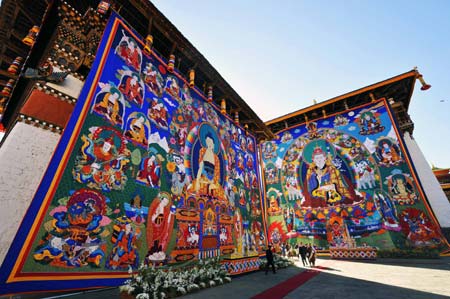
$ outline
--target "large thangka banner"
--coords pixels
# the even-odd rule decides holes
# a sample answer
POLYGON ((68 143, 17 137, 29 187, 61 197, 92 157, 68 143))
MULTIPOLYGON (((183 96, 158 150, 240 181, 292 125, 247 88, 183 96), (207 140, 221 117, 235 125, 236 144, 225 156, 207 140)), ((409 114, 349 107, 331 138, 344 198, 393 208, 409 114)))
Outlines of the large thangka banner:
POLYGON ((278 139, 261 144, 268 208, 268 239, 277 247, 284 243, 312 243, 320 248, 341 247, 375 246, 382 249, 422 247, 442 247, 445 243, 435 219, 424 196, 420 183, 415 175, 407 153, 385 100, 382 100, 338 114, 286 129, 278 134, 278 139))
POLYGON ((196 88, 191 88, 184 78, 175 72, 168 72, 166 63, 154 53, 150 57, 142 51, 143 44, 118 16, 113 14, 106 28, 94 65, 58 147, 0 271, 0 294, 39 290, 68 289, 119 285, 128 275, 129 268, 135 269, 142 263, 159 266, 179 265, 210 257, 245 258, 263 253, 266 234, 262 211, 262 200, 255 138, 218 112, 217 108, 206 102, 203 94, 196 88))

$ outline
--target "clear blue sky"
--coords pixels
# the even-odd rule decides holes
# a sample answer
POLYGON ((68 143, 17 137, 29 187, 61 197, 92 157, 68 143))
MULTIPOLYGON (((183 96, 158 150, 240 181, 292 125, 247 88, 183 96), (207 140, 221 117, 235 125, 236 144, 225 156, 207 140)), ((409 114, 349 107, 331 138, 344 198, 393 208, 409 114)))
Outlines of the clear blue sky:
POLYGON ((212 64, 264 121, 268 120, 311 105, 314 98, 319 102, 380 81, 407 71, 417 66, 427 82, 433 86, 429 91, 422 92, 417 85, 411 101, 409 112, 415 124, 414 136, 429 162, 439 167, 450 167, 450 1, 445 0, 417 1, 396 0, 364 1, 360 0, 330 1, 260 1, 254 0, 200 1, 153 0, 152 1, 212 64))
POLYGON ((430 164, 440 167, 450 167, 450 1, 444 0, 417 1, 391 0, 300 1, 234 0, 221 1, 199 0, 187 1, 165 0, 152 1, 210 62, 264 121, 268 120, 311 105, 314 98, 319 102, 380 81, 410 70, 416 65, 432 88, 425 92, 420 91, 418 82, 412 98, 409 112, 415 124, 414 136, 430 164))
POLYGON ((416 65, 432 88, 426 92, 420 91, 418 82, 412 98, 409 112, 415 124, 414 136, 429 162, 439 167, 450 167, 450 1, 390 1, 386 0, 378 1, 248 1, 233 0, 221 1, 198 0, 192 1, 157 0, 152 1, 211 63, 264 121, 268 120, 311 105, 314 98, 319 102, 383 80, 410 70, 416 65))

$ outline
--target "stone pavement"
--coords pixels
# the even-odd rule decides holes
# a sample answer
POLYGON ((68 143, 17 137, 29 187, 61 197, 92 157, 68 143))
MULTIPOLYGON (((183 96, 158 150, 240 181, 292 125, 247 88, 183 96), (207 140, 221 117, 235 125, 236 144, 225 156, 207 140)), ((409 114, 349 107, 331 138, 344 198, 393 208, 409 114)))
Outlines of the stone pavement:
MULTIPOLYGON (((261 271, 248 274, 233 278, 232 283, 192 293, 178 298, 183 299, 199 299, 203 298, 220 299, 237 299, 251 298, 305 271, 321 271, 316 275, 303 282, 284 297, 271 294, 270 298, 286 298, 290 299, 299 298, 306 299, 327 298, 340 298, 357 299, 364 298, 431 299, 450 298, 450 257, 443 257, 439 259, 434 260, 416 259, 381 259, 366 262, 332 260, 324 258, 319 258, 316 264, 317 268, 312 269, 300 266, 299 262, 295 260, 296 266, 278 270, 276 274, 269 272, 267 276, 261 271)), ((106 298, 111 299, 120 297, 119 293, 117 288, 62 295, 52 294, 13 296, 13 298, 68 298, 72 299, 89 298, 106 298)), ((259 299, 265 296, 258 296, 259 299)))

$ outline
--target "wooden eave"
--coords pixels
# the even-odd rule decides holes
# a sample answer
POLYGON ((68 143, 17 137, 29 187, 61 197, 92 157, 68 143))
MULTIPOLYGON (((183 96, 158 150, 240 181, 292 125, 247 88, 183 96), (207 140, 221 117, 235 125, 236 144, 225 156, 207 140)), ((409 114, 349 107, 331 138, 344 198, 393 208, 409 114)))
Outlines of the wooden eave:
POLYGON ((413 70, 391 78, 365 87, 336 97, 296 111, 276 118, 266 122, 266 125, 275 133, 295 125, 321 118, 325 111, 325 115, 329 115, 344 111, 363 104, 370 102, 373 98, 377 99, 383 97, 387 99, 392 98, 396 103, 401 103, 406 110, 408 109, 416 78, 418 74, 417 70, 413 70))

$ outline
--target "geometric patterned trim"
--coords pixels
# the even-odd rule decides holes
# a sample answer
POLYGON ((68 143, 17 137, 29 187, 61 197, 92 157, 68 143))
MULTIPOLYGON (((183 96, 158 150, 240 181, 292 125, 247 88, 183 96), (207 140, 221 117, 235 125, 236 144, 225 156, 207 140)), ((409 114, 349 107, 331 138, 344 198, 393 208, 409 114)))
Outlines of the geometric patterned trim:
POLYGON ((225 267, 229 275, 236 275, 240 274, 259 270, 259 268, 262 262, 261 261, 259 257, 252 257, 250 258, 245 258, 241 259, 231 260, 226 259, 221 262, 225 267))
POLYGON ((71 104, 75 104, 77 101, 77 99, 70 96, 53 88, 46 85, 44 84, 43 86, 41 83, 37 82, 35 85, 37 89, 44 92, 48 94, 50 94, 58 98, 63 101, 65 101, 71 104))
POLYGON ((359 260, 357 259, 371 260, 376 259, 377 255, 377 250, 374 248, 330 248, 330 257, 333 259, 354 259, 359 260))
POLYGON ((46 130, 49 130, 55 133, 62 134, 63 128, 57 125, 36 119, 29 116, 27 116, 23 114, 19 114, 18 121, 21 122, 39 127, 46 130))

